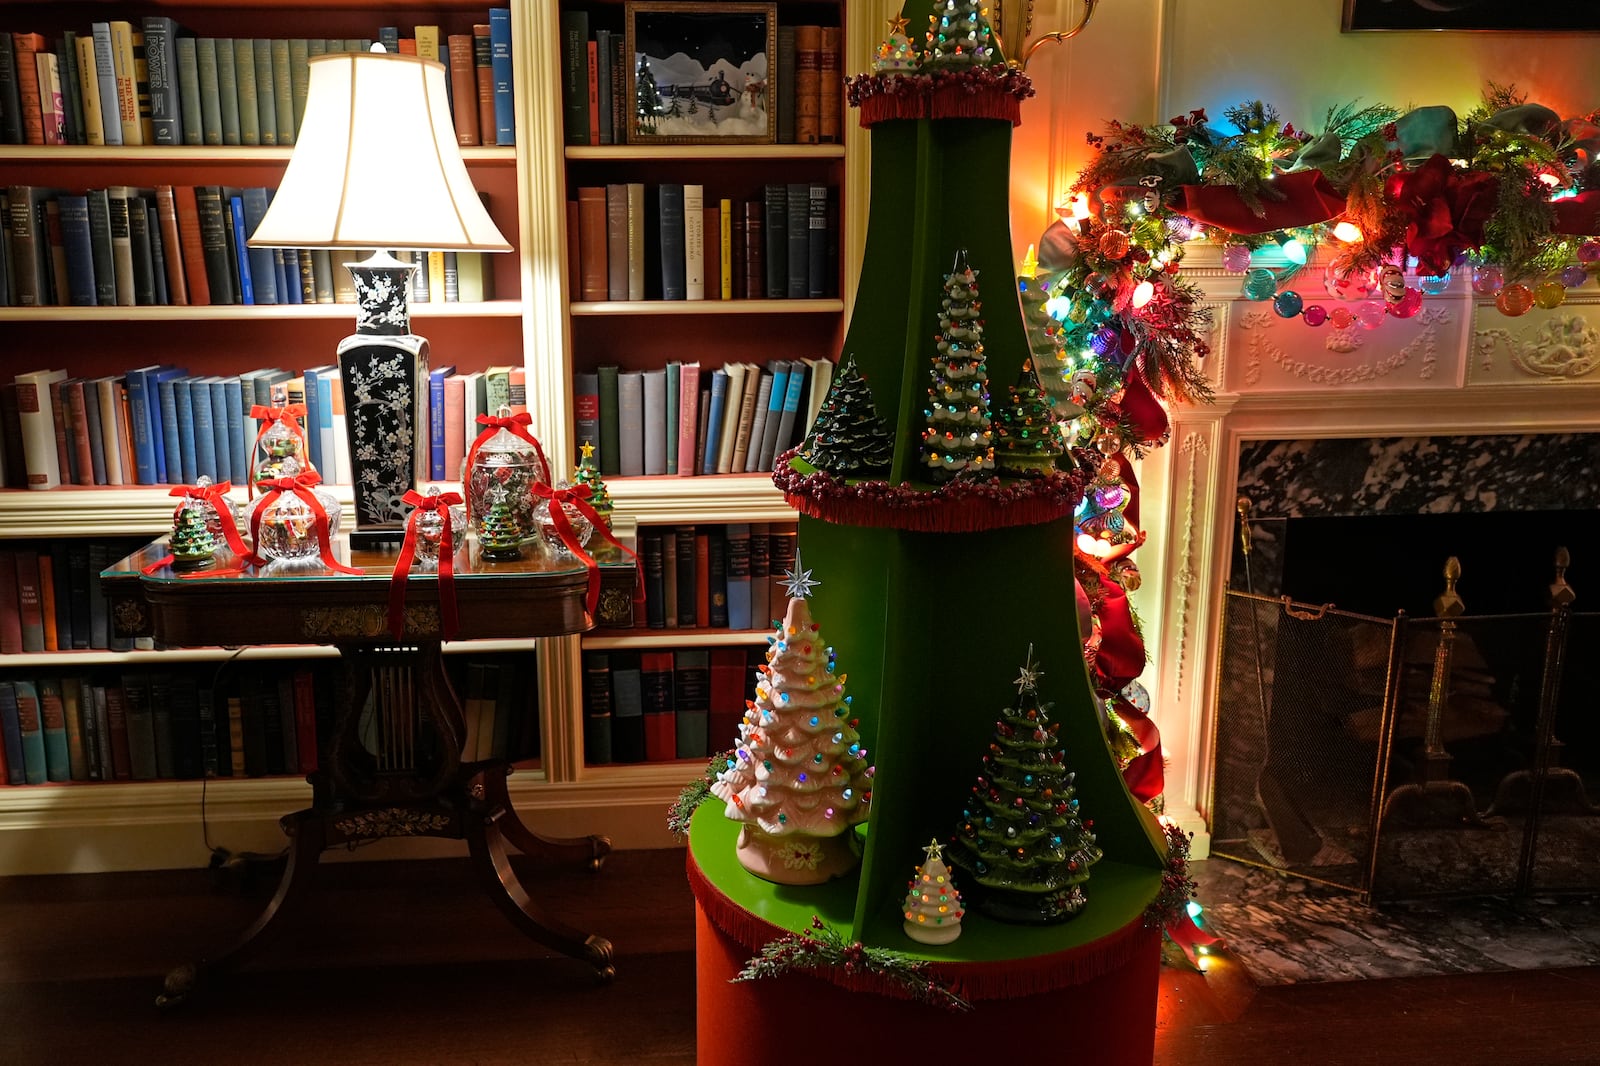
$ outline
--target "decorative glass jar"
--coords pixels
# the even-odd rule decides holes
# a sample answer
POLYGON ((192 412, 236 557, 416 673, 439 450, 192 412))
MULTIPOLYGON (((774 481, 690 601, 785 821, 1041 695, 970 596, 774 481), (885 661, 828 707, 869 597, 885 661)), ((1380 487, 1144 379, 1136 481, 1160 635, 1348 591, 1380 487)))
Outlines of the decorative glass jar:
MULTIPOLYGON (((544 545, 557 557, 571 554, 570 547, 559 531, 552 516, 552 506, 561 506, 571 532, 580 547, 586 546, 593 532, 593 522, 575 507, 540 497, 535 506, 535 527, 544 545)), ((570 487, 566 481, 561 481, 557 487, 558 494, 568 491, 570 487)))
POLYGON ((295 476, 313 469, 302 430, 296 419, 296 410, 304 411, 297 404, 280 408, 267 408, 275 417, 258 435, 255 448, 252 485, 264 480, 295 476))
POLYGON ((496 418, 508 420, 480 443, 474 442, 464 484, 467 509, 480 540, 492 507, 501 505, 492 523, 497 541, 503 541, 513 527, 523 539, 531 536, 536 526, 534 485, 548 482, 549 471, 537 446, 528 438, 524 427, 511 421, 511 409, 502 404, 496 418), (513 431, 510 425, 516 425, 523 435, 513 431))
POLYGON ((308 493, 315 499, 326 519, 328 547, 331 555, 331 545, 338 532, 342 515, 341 505, 335 496, 318 485, 263 495, 257 504, 253 521, 257 524, 255 554, 267 563, 266 572, 273 573, 298 569, 316 569, 321 566, 324 546, 319 536, 316 510, 300 493, 308 493))

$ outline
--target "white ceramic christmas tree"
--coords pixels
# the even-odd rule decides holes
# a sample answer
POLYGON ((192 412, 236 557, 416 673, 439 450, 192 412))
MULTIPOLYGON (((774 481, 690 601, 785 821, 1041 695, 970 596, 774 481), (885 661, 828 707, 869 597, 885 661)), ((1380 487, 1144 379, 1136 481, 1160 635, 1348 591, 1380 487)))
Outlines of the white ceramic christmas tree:
POLYGON ((867 819, 872 771, 852 720, 844 675, 835 675, 833 652, 823 640, 806 598, 815 583, 796 557, 795 569, 787 572, 789 600, 783 624, 772 637, 754 701, 748 701, 732 760, 712 785, 711 792, 725 802, 726 817, 744 823, 737 847, 740 863, 754 875, 779 884, 819 884, 853 869, 858 860, 851 828, 867 819))
POLYGON ((950 943, 961 935, 961 920, 965 913, 960 897, 942 857, 942 847, 934 839, 925 850, 925 859, 910 884, 902 907, 905 919, 903 925, 907 936, 922 943, 933 945, 950 943))

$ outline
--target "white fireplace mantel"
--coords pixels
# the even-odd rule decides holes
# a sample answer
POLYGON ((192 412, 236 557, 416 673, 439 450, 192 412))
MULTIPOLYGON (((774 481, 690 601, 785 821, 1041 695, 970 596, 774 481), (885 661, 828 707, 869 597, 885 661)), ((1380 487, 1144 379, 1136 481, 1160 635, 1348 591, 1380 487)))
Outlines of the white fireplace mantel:
MULTIPOLYGON (((1300 319, 1278 319, 1270 304, 1243 300, 1241 276, 1222 269, 1219 249, 1207 246, 1188 253, 1184 275, 1198 282, 1214 315, 1213 350, 1204 367, 1216 394, 1213 402, 1174 408, 1170 443, 1147 456, 1140 466, 1142 519, 1151 541, 1137 555, 1143 584, 1135 596, 1151 660, 1145 676, 1167 759, 1165 800, 1168 814, 1195 835, 1193 855, 1206 855, 1216 716, 1215 684, 1221 609, 1234 544, 1239 456, 1244 443, 1257 440, 1600 431, 1600 284, 1575 288, 1562 306, 1509 319, 1487 298, 1474 295, 1464 269, 1411 320, 1388 317, 1376 330, 1311 328, 1300 319)), ((1324 291, 1321 263, 1314 261, 1288 284, 1309 303, 1338 304, 1324 291)))

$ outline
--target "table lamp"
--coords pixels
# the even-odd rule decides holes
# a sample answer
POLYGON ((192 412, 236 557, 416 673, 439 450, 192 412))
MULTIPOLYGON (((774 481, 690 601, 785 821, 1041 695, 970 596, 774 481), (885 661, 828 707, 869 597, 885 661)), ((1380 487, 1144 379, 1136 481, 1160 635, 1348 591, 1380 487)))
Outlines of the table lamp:
POLYGON ((263 220, 246 243, 255 247, 371 250, 370 258, 349 265, 358 299, 356 333, 338 342, 337 353, 347 416, 355 510, 351 547, 373 548, 402 540, 407 509, 403 496, 428 474, 428 341, 410 332, 407 297, 412 265, 395 258, 390 251, 511 251, 480 201, 458 150, 442 64, 414 56, 384 53, 378 45, 373 51, 312 57, 304 119, 282 181, 263 220))

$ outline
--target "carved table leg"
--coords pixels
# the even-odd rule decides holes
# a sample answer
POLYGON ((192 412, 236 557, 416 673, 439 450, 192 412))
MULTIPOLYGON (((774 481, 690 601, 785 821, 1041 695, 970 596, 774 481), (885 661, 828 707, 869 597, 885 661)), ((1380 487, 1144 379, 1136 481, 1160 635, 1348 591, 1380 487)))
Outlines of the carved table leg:
POLYGON ((286 867, 273 897, 257 920, 229 947, 215 957, 177 967, 166 975, 163 991, 156 998, 157 1007, 170 1008, 183 1004, 207 979, 233 969, 256 954, 282 924, 282 920, 298 903, 327 842, 321 815, 308 809, 289 816, 284 820, 290 843, 286 867))
MULTIPOLYGON (((594 970, 599 981, 608 983, 614 976, 613 949, 609 940, 573 928, 546 914, 530 897, 508 860, 501 825, 510 810, 509 806, 501 805, 468 818, 466 828, 470 857, 481 882, 503 914, 526 935, 564 954, 588 963, 594 970)), ((516 822, 521 833, 532 834, 516 822)))
POLYGON ((550 838, 534 832, 522 822, 510 801, 506 774, 500 765, 491 765, 481 773, 485 805, 491 814, 498 812, 497 828, 499 834, 525 855, 546 863, 558 865, 585 863, 598 872, 612 848, 609 838, 598 835, 564 838, 550 838))

